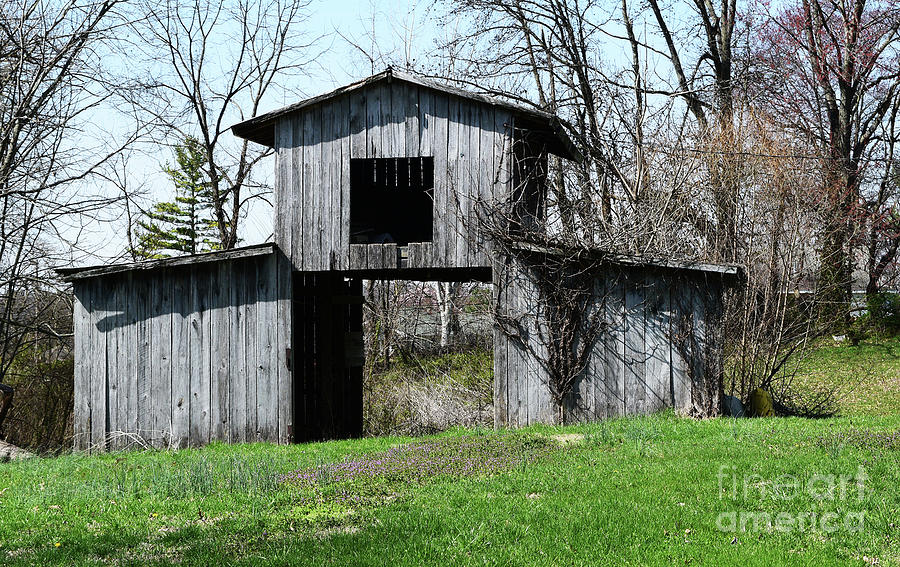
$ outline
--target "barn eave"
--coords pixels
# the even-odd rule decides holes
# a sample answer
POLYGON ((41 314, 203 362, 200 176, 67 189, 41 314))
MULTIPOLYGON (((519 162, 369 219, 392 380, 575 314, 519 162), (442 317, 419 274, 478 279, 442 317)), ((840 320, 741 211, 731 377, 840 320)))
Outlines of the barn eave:
POLYGON ((576 253, 598 261, 602 264, 678 271, 697 272, 720 276, 729 283, 740 284, 746 280, 746 273, 743 266, 736 264, 716 264, 671 257, 656 257, 632 254, 614 253, 600 249, 565 250, 563 247, 550 245, 538 245, 526 242, 515 242, 511 247, 519 252, 543 255, 546 254, 559 255, 576 253))
POLYGON ((276 248, 274 243, 264 243, 260 244, 227 250, 146 261, 119 264, 61 268, 54 269, 56 273, 65 283, 118 273, 133 271, 143 271, 238 259, 266 255, 274 253, 276 248))
POLYGON ((237 136, 268 147, 275 147, 275 122, 280 118, 298 111, 336 98, 340 96, 380 82, 400 81, 446 94, 500 108, 509 111, 519 119, 519 125, 544 142, 548 152, 566 159, 581 162, 584 158, 569 137, 558 117, 550 113, 513 104, 488 95, 472 92, 417 75, 388 68, 387 70, 321 95, 313 97, 243 121, 232 126, 231 130, 237 136))

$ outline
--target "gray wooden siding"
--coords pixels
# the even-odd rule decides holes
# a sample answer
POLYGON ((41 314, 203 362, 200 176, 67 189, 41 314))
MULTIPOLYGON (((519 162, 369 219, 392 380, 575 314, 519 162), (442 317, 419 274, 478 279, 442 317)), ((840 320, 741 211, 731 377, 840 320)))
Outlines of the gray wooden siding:
MULTIPOLYGON (((721 307, 723 289, 717 275, 613 266, 595 278, 593 307, 603 312, 605 323, 594 344, 587 364, 566 404, 566 421, 587 421, 627 415, 647 414, 666 408, 674 408, 680 412, 705 415, 716 414, 722 367, 722 340, 714 330, 721 307)), ((516 320, 521 331, 519 338, 512 338, 498 327, 494 333, 495 425, 512 427, 554 422, 555 416, 547 384, 546 347, 539 338, 538 327, 544 323, 537 307, 540 303, 536 286, 525 271, 512 264, 498 264, 494 268, 495 304, 501 315, 516 320)))
POLYGON ((513 116, 509 111, 408 83, 396 82, 371 85, 279 119, 275 127, 276 168, 275 241, 299 271, 386 269, 401 267, 397 255, 381 245, 350 245, 350 158, 396 158, 428 156, 434 157, 434 228, 431 242, 411 243, 408 248, 409 268, 491 267, 488 251, 476 228, 478 206, 506 196, 511 176, 504 172, 511 146, 513 116))
POLYGON ((134 444, 136 436, 156 447, 181 447, 206 444, 211 440, 288 442, 291 425, 291 382, 286 360, 285 346, 290 344, 290 270, 278 253, 261 256, 146 271, 131 271, 75 281, 75 448, 117 449, 134 444))

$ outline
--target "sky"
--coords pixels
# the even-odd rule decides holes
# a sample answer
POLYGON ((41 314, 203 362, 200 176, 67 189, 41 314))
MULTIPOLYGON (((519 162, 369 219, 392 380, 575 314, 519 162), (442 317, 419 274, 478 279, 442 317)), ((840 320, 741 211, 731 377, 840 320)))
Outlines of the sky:
MULTIPOLYGON (((312 51, 318 55, 303 75, 292 77, 281 89, 271 92, 260 109, 261 114, 328 91, 383 70, 384 62, 371 63, 360 49, 398 60, 419 56, 434 44, 435 30, 429 2, 410 0, 366 0, 358 2, 345 0, 312 0, 303 28, 309 36, 319 38, 312 51), (418 53, 413 53, 403 45, 414 45, 418 53)), ((100 218, 87 221, 73 220, 64 230, 64 240, 77 241, 68 255, 67 265, 81 265, 127 261, 127 217, 118 210, 111 208, 100 218)), ((174 160, 173 151, 165 146, 144 145, 144 151, 132 153, 123 174, 133 186, 140 182, 147 195, 139 204, 148 208, 155 201, 173 201, 174 189, 161 168, 174 160)), ((240 228, 241 245, 250 245, 271 239, 273 215, 272 206, 256 200, 240 228)), ((270 157, 255 166, 263 179, 271 184, 275 160, 270 157)), ((115 116, 101 112, 96 119, 102 128, 116 128, 115 116)), ((123 56, 121 62, 127 65, 127 57, 123 56)), ((111 185, 106 191, 117 191, 111 185)))
MULTIPOLYGON (((258 115, 334 89, 383 70, 389 61, 400 65, 409 60, 428 68, 428 57, 439 41, 452 33, 455 24, 466 25, 464 21, 449 19, 449 23, 437 24, 437 18, 444 7, 440 0, 311 0, 307 17, 301 29, 310 37, 319 37, 312 51, 316 56, 299 76, 295 75, 283 81, 285 88, 270 92, 258 115), (365 53, 373 55, 377 60, 373 63, 365 53)), ((117 209, 110 209, 104 218, 82 226, 76 221, 68 228, 65 240, 73 241, 72 234, 78 234, 78 244, 68 256, 68 265, 78 265, 130 261, 127 251, 127 218, 117 209)), ((162 171, 163 166, 173 161, 173 150, 163 145, 150 144, 132 156, 123 175, 133 184, 141 184, 145 189, 146 197, 139 203, 148 209, 154 202, 174 200, 174 187, 162 171)), ((240 245, 250 245, 270 240, 273 226, 272 206, 261 201, 254 201, 240 227, 240 245)), ((274 158, 269 158, 256 165, 255 173, 271 186, 274 179, 274 158)), ((602 54, 604 58, 626 57, 619 47, 602 54)), ((114 66, 128 64, 129 54, 123 54, 109 63, 114 66)), ((100 122, 116 119, 109 116, 100 116, 100 122)), ((604 26, 615 25, 607 21, 604 26)))

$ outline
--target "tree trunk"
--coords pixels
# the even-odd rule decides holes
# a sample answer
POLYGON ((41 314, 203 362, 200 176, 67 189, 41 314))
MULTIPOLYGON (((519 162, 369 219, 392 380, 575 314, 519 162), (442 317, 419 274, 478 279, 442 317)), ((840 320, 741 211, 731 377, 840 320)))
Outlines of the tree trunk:
POLYGON ((455 301, 458 295, 460 287, 460 282, 435 282, 435 287, 440 318, 440 346, 444 348, 449 346, 460 331, 460 326, 458 314, 455 308, 455 301))
POLYGON ((0 384, 0 436, 2 436, 3 426, 4 421, 12 404, 14 391, 12 388, 4 384, 0 384))

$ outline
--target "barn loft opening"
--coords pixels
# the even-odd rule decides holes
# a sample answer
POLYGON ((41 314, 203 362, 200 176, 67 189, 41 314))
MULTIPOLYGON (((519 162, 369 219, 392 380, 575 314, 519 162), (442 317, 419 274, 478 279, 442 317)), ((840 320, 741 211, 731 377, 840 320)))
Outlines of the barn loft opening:
POLYGON ((353 244, 395 243, 403 247, 411 242, 431 242, 433 232, 434 157, 414 157, 408 158, 350 159, 350 239, 353 244))

